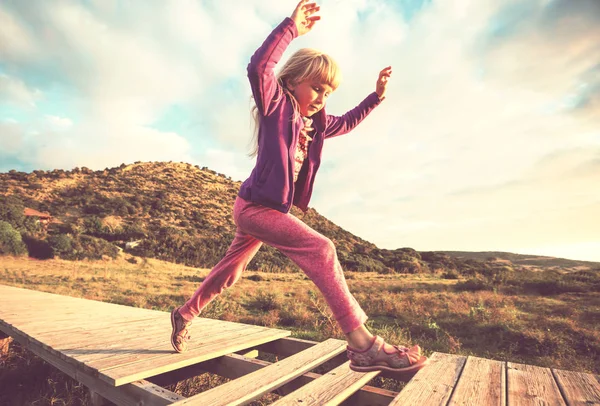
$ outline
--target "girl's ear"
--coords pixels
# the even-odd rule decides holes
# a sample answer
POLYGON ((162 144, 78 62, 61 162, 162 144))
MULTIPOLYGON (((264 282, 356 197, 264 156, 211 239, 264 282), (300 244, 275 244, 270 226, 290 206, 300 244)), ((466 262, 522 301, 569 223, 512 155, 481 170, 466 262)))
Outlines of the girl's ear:
POLYGON ((295 88, 295 84, 290 80, 286 80, 285 84, 288 90, 289 90, 293 92, 295 88))

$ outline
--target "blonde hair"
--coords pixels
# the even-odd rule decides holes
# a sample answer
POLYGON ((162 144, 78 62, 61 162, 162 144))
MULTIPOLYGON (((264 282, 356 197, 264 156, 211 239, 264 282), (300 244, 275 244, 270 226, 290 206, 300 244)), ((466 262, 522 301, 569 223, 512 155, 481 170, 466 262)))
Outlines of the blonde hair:
MULTIPOLYGON (((341 81, 341 74, 337 63, 328 55, 314 49, 308 48, 302 48, 294 53, 284 65, 276 76, 280 89, 280 93, 274 101, 276 102, 282 97, 284 93, 288 94, 294 108, 294 115, 292 119, 295 120, 299 118, 299 108, 296 100, 288 86, 294 86, 307 80, 312 80, 319 83, 324 83, 329 85, 334 90, 338 87, 341 81)), ((254 124, 253 135, 251 143, 253 148, 249 154, 250 158, 256 156, 258 152, 258 143, 259 113, 255 103, 251 109, 254 124)))

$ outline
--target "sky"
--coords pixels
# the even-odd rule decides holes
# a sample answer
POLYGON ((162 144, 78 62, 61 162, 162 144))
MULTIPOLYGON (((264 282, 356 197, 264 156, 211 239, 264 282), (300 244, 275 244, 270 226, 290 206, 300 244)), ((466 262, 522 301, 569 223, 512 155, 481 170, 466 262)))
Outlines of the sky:
MULTIPOLYGON (((379 70, 391 64, 393 68, 385 99, 352 133, 326 141, 310 207, 345 229, 385 249, 409 247, 419 250, 501 251, 600 261, 600 2, 596 0, 322 0, 319 21, 313 31, 292 41, 279 66, 295 51, 304 47, 316 48, 332 56, 339 63, 344 80, 327 102, 327 114, 342 115, 374 91, 379 70)), ((1 0, 0 5, 0 172, 87 168, 98 170, 141 161, 174 161, 209 167, 238 181, 244 181, 255 164, 249 156, 251 134, 250 89, 246 74, 247 61, 275 26, 292 13, 297 3, 289 0, 121 0, 41 1, 1 0)))

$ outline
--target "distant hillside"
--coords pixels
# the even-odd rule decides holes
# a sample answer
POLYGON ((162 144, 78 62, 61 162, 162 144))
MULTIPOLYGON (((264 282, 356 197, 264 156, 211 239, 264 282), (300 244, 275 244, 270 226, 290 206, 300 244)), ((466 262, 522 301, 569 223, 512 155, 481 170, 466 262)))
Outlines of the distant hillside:
POLYGON ((461 260, 470 259, 481 261, 508 261, 514 265, 519 265, 524 267, 541 268, 547 269, 550 268, 559 268, 563 270, 573 270, 595 268, 600 268, 600 262, 572 260, 545 256, 517 254, 504 252, 487 251, 481 252, 447 251, 440 251, 440 252, 461 260))
MULTIPOLYGON (((116 256, 119 247, 139 256, 150 257, 197 267, 211 267, 221 259, 234 236, 235 228, 231 213, 233 204, 241 184, 224 175, 208 169, 184 163, 164 162, 137 163, 96 171, 84 167, 66 171, 62 170, 0 173, 0 219, 10 223, 12 228, 22 235, 30 255, 45 258, 57 255, 66 259, 98 258, 104 255, 116 256), (47 230, 36 228, 22 216, 25 208, 49 213, 54 219, 47 230)), ((467 275, 489 274, 496 269, 520 269, 520 262, 512 264, 487 259, 495 253, 476 257, 467 255, 472 253, 418 252, 410 248, 391 250, 381 249, 336 225, 311 208, 305 214, 293 207, 292 213, 316 230, 327 236, 335 243, 340 261, 346 270, 386 273, 415 273, 424 272, 459 273, 467 275)), ((250 264, 250 268, 276 272, 297 269, 295 265, 275 249, 264 246, 250 264)))

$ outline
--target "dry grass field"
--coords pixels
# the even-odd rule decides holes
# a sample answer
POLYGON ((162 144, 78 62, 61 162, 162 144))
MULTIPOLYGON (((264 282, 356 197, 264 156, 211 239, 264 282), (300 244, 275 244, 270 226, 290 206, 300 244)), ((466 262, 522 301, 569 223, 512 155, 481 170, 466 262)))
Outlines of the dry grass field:
MULTIPOLYGON (((444 279, 438 275, 408 275, 346 272, 346 276, 351 290, 370 318, 367 324, 371 331, 391 342, 405 345, 419 343, 428 355, 434 351, 483 357, 600 374, 600 295, 591 291, 573 292, 544 296, 507 289, 473 291, 460 288, 462 279, 444 279)), ((34 260, 29 258, 0 257, 0 284, 157 310, 168 311, 187 300, 209 271, 165 262, 122 255, 117 260, 93 261, 34 260)), ((335 323, 322 297, 310 280, 300 273, 268 273, 248 271, 238 283, 218 297, 202 312, 204 317, 268 326, 291 330, 293 337, 319 341, 332 337, 343 339, 343 335, 335 323)), ((89 405, 86 389, 12 342, 8 351, 0 354, 0 405, 89 405)), ((168 388, 186 396, 219 384, 227 380, 208 374, 182 382, 168 388)), ((392 380, 377 378, 370 384, 398 391, 401 385, 392 380)), ((259 405, 271 403, 277 395, 270 395, 253 403, 259 405)), ((165 335, 170 335, 170 326, 165 326, 165 335)))

